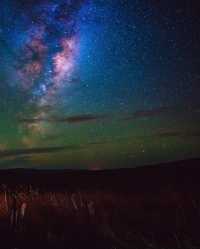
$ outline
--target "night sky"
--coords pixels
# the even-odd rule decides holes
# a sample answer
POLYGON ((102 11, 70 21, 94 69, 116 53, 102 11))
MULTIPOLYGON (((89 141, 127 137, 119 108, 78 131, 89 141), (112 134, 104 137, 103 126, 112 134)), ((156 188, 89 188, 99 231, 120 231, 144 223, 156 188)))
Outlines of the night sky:
POLYGON ((179 1, 129 0, 0 0, 0 7, 0 168, 42 168, 93 169, 91 170, 132 167, 190 158, 200 157, 200 9, 198 1, 183 0, 179 1))

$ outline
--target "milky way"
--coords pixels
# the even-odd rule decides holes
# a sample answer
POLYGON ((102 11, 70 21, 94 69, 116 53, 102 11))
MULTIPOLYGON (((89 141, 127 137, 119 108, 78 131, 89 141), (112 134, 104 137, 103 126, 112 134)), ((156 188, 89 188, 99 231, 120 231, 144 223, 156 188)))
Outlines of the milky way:
MULTIPOLYGON (((77 16, 85 1, 76 0, 74 1, 67 0, 59 1, 49 1, 43 0, 35 2, 36 1, 21 1, 15 0, 13 5, 9 8, 16 7, 18 11, 17 21, 14 27, 16 34, 11 49, 13 54, 15 53, 13 74, 15 74, 15 81, 17 81, 20 89, 27 97, 26 105, 34 104, 39 109, 34 113, 35 118, 48 116, 48 114, 42 110, 43 107, 49 105, 54 106, 56 102, 56 95, 61 92, 62 92, 63 88, 70 86, 71 80, 76 67, 76 61, 78 57, 79 49, 79 29, 77 23, 77 16)), ((31 126, 26 127, 33 132, 44 132, 45 130, 42 124, 31 126)), ((27 141, 26 137, 22 140, 27 141)))
MULTIPOLYGON (((17 52, 21 58, 17 64, 17 73, 21 86, 24 91, 31 91, 32 95, 32 100, 36 99, 39 105, 48 104, 56 93, 58 91, 62 88, 63 84, 70 84, 70 78, 74 70, 76 57, 78 52, 78 30, 75 19, 77 13, 84 2, 79 0, 73 1, 48 1, 42 0, 40 1, 34 2, 17 1, 16 4, 21 5, 21 9, 20 18, 25 21, 27 24, 23 33, 23 42, 18 48, 17 52)), ((19 28, 24 24, 20 23, 19 28)))

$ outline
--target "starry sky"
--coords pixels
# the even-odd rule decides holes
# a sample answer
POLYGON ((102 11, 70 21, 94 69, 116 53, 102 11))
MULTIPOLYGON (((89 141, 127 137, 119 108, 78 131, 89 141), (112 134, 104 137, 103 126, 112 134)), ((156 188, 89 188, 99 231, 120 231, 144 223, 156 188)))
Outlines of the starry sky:
POLYGON ((165 1, 143 0, 0 0, 0 164, 0 168, 7 168, 86 169, 94 170, 132 167, 196 157, 200 157, 200 28, 200 4, 196 1, 183 0, 165 1))

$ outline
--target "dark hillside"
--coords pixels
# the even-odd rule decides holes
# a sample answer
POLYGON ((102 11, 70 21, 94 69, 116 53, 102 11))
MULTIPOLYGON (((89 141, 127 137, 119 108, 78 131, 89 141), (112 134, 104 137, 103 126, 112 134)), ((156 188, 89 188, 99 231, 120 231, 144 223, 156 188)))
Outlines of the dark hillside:
POLYGON ((200 248, 199 238, 200 208, 200 160, 196 159, 138 168, 103 171, 43 170, 27 170, 23 169, 5 170, 0 171, 0 248, 4 249, 9 248, 43 248, 68 249, 90 248, 94 249, 135 248, 189 248, 200 248))

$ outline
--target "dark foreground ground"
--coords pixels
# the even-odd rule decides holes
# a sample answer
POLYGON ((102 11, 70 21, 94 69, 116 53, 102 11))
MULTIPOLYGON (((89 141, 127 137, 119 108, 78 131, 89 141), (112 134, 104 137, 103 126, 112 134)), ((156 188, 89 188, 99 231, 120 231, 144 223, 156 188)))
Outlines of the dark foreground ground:
POLYGON ((85 171, 51 171, 29 170, 9 170, 0 172, 0 249, 34 249, 38 248, 49 249, 127 249, 146 249, 150 248, 161 249, 195 249, 200 248, 200 160, 189 160, 178 162, 133 169, 91 172, 85 171))

